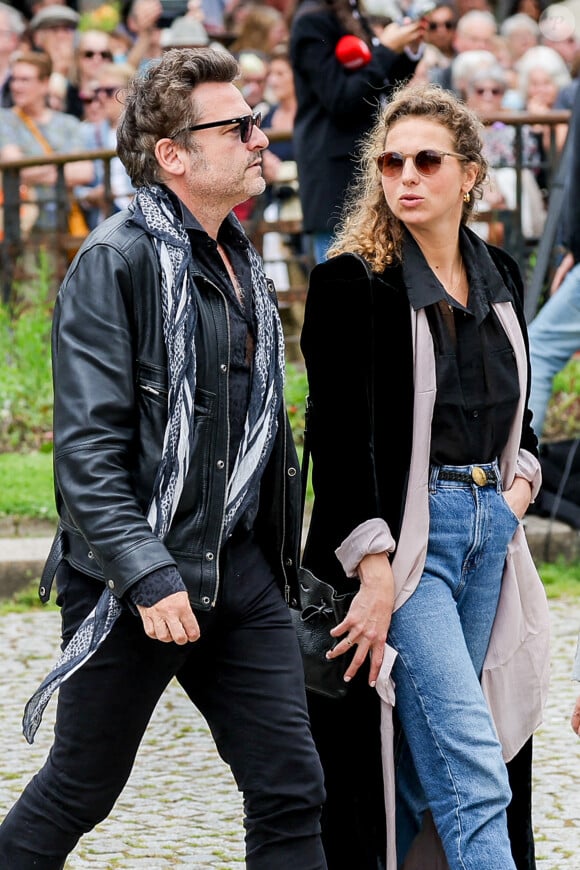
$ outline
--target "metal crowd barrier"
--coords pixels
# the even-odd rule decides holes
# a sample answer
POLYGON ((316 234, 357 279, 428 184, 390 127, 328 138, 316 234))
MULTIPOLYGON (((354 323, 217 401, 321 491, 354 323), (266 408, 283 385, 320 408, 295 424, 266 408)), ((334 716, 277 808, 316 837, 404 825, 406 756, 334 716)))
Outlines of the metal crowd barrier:
MULTIPOLYGON (((70 236, 67 223, 69 200, 64 178, 64 167, 69 162, 83 160, 102 160, 104 167, 106 213, 113 211, 110 183, 110 161, 115 155, 115 151, 101 150, 80 153, 0 162, 3 221, 3 236, 0 241, 1 292, 4 300, 9 300, 14 282, 18 277, 18 263, 24 252, 34 253, 35 246, 49 246, 61 265, 54 275, 55 282, 60 282, 71 254, 78 246, 80 239, 70 236), (25 167, 56 164, 57 174, 53 200, 57 206, 57 225, 55 231, 43 235, 32 232, 25 238, 21 224, 21 211, 24 204, 21 195, 20 172, 25 167)), ((551 146, 540 168, 544 171, 548 192, 556 179, 560 158, 555 145, 555 125, 569 122, 570 111, 552 111, 545 114, 503 111, 498 114, 482 117, 483 123, 501 122, 515 127, 516 159, 516 208, 511 211, 489 212, 486 217, 478 214, 478 220, 501 221, 505 228, 503 246, 515 257, 527 280, 530 272, 530 257, 540 240, 546 250, 547 240, 525 239, 522 232, 522 169, 527 168, 522 155, 522 126, 539 124, 549 125, 551 129, 551 146)), ((247 223, 247 232, 261 251, 265 232, 274 232, 295 237, 301 233, 300 219, 283 220, 265 223, 262 219, 263 202, 258 202, 254 216, 247 223)), ((290 270, 301 277, 295 287, 289 286, 287 294, 288 304, 303 301, 307 284, 307 269, 312 263, 306 249, 298 250, 294 247, 288 255, 298 269, 290 270)), ((270 140, 286 140, 291 136, 289 132, 266 130, 270 140)), ((557 225, 557 216, 551 215, 549 226, 557 225)), ((535 289, 534 311, 539 296, 535 289)), ((534 286, 541 284, 536 273, 534 286)))

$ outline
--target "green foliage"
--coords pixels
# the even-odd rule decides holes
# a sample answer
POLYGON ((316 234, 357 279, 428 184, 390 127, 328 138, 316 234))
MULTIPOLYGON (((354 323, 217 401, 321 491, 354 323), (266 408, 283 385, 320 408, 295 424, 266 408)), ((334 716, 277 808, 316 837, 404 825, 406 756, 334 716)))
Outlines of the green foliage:
POLYGON ((51 444, 52 393, 50 339, 52 312, 52 304, 49 300, 49 279, 42 271, 36 280, 22 292, 17 287, 13 304, 0 303, 0 451, 38 449, 51 444))
POLYGON ((54 503, 52 461, 52 453, 35 451, 30 453, 0 453, 0 516, 26 517, 56 521, 57 517, 54 503))
POLYGON ((20 613, 29 611, 32 609, 40 609, 57 610, 58 608, 54 602, 55 594, 47 604, 41 603, 38 593, 39 580, 37 579, 21 590, 15 593, 10 598, 4 599, 0 599, 0 616, 8 613, 12 613, 16 612, 20 613))
POLYGON ((559 557, 556 561, 549 563, 543 563, 538 566, 538 571, 545 587, 548 598, 572 597, 576 597, 580 596, 580 561, 568 562, 563 557, 559 557))
POLYGON ((286 367, 286 378, 285 397, 290 421, 295 442, 297 446, 302 444, 303 440, 305 409, 305 401, 308 389, 306 373, 303 368, 300 368, 294 364, 288 363, 286 367))
POLYGON ((565 368, 555 376, 553 386, 555 392, 563 392, 580 396, 580 358, 576 358, 571 360, 565 368))
POLYGON ((547 411, 543 437, 548 440, 558 440, 564 438, 580 437, 580 359, 576 358, 571 360, 565 368, 555 376, 553 384, 553 394, 547 411))

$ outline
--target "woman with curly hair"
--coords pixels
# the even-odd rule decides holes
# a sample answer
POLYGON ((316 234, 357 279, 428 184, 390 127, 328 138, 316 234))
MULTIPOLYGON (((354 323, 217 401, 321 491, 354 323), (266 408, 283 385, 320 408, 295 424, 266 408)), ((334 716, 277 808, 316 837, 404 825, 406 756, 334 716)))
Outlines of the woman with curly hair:
POLYGON ((342 591, 357 591, 345 620, 330 633, 328 659, 349 655, 346 697, 338 701, 310 695, 311 723, 324 768, 328 797, 323 818, 323 835, 329 868, 384 866, 378 847, 387 821, 387 868, 532 868, 534 861, 530 818, 531 734, 541 719, 548 673, 548 613, 544 591, 530 555, 521 521, 541 482, 536 442, 527 407, 529 367, 520 273, 510 255, 481 241, 467 226, 487 173, 478 118, 452 94, 430 84, 398 90, 364 143, 357 184, 348 201, 327 262, 312 270, 302 340, 312 405, 309 426, 315 499, 303 564, 342 591), (394 757, 391 714, 396 688, 397 724, 394 757), (381 709, 383 785, 379 773, 379 705, 381 709), (365 843, 364 861, 357 860, 350 843, 365 843), (386 807, 376 806, 380 791, 386 795, 386 807))

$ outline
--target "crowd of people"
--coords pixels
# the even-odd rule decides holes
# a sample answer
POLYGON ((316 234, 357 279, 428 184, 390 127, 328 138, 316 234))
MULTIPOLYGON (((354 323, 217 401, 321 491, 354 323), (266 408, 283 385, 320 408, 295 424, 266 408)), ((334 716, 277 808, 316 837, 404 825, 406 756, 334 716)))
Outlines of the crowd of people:
MULTIPOLYGON (((37 136, 22 133, 23 118, 13 119, 14 112, 25 112, 54 151, 64 154, 87 148, 115 148, 115 112, 131 74, 159 60, 169 48, 211 46, 232 52, 241 66, 238 85, 251 108, 288 137, 287 151, 292 155, 280 167, 273 148, 264 160, 268 184, 285 183, 294 162, 293 179, 299 181, 304 229, 308 233, 315 262, 323 259, 339 217, 344 195, 354 176, 356 148, 360 136, 369 128, 377 108, 399 83, 429 81, 454 91, 482 115, 523 108, 538 116, 553 108, 572 107, 580 56, 575 27, 566 28, 547 8, 530 0, 495 9, 485 0, 437 0, 421 18, 408 0, 369 1, 359 6, 358 0, 276 0, 194 0, 170 7, 161 0, 130 0, 118 11, 105 3, 84 12, 81 3, 0 3, 0 159, 35 156, 43 152, 37 136), (29 51, 44 55, 42 111, 31 108, 22 87, 23 69, 32 80, 38 75, 25 59, 29 51), (294 89, 281 110, 276 85, 283 54, 288 55, 288 88, 294 89), (351 38, 350 49, 344 54, 344 37, 351 38)), ((562 148, 568 125, 552 128, 539 122, 524 130, 522 222, 523 238, 540 237, 550 182, 541 168, 562 148)), ((95 162, 88 178, 86 165, 65 174, 70 194, 80 200, 89 228, 132 196, 131 185, 118 161, 113 167, 108 202, 103 201, 103 165, 95 162)), ((479 209, 513 211, 516 197, 514 131, 497 121, 490 132, 487 157, 494 170, 479 209)), ((486 216, 475 228, 486 238, 501 242, 503 230, 486 216)), ((31 182, 24 180, 37 199, 48 199, 51 191, 31 182)), ((252 214, 251 202, 236 209, 243 220, 252 214)), ((45 227, 41 213, 34 229, 45 227)))
MULTIPOLYGON (((522 273, 484 211, 515 209, 519 157, 523 163, 522 230, 527 239, 540 237, 549 197, 546 157, 564 150, 568 124, 552 129, 542 116, 553 107, 572 105, 574 142, 579 135, 576 36, 536 0, 521 0, 500 11, 483 0, 413 4, 351 0, 299 0, 298 4, 192 0, 170 19, 162 0, 133 0, 120 20, 98 27, 99 15, 52 3, 20 11, 0 1, 0 159, 113 148, 109 201, 102 162, 82 159, 66 165, 65 182, 93 230, 71 265, 57 297, 53 330, 55 479, 60 522, 41 586, 46 599, 55 574, 63 621, 63 656, 26 707, 24 733, 31 741, 52 693, 59 688, 55 745, 0 827, 0 863, 9 870, 60 870, 81 836, 109 813, 127 778, 151 712, 173 676, 203 713, 243 795, 248 869, 383 870, 423 868, 535 870, 532 801, 533 735, 546 700, 549 665, 549 622, 546 598, 521 523, 542 482, 538 440, 545 385, 533 372, 540 345, 579 291, 575 196, 561 238, 568 249, 529 351, 522 273), (302 226, 313 252, 301 345, 308 374, 314 503, 303 562, 340 592, 357 589, 348 613, 329 638, 328 660, 348 655, 346 696, 333 700, 305 691, 299 649, 287 606, 298 592, 301 520, 298 463, 284 406, 282 329, 268 268, 244 230, 262 196, 275 208, 281 187, 300 199, 302 226), (502 110, 532 112, 518 156, 514 128, 500 119, 502 110)), ((39 209, 31 234, 54 227, 54 166, 29 166, 21 174, 39 209)), ((543 365, 543 382, 569 357, 575 329, 562 338, 557 361, 543 365)))

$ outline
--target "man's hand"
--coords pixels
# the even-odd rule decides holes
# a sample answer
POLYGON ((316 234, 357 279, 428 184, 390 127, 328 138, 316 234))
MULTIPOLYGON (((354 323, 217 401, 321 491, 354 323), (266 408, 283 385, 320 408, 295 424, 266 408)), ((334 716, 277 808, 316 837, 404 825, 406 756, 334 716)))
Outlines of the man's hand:
POLYGON ((573 731, 580 737, 580 695, 576 700, 575 706, 571 718, 571 726, 573 731))
POLYGON ((327 653, 327 659, 333 659, 347 652, 354 644, 357 648, 354 655, 345 673, 345 679, 350 681, 370 653, 369 685, 375 686, 384 655, 384 647, 394 604, 394 579, 391 566, 386 553, 366 555, 361 561, 358 570, 361 583, 361 588, 353 600, 345 619, 330 632, 331 636, 338 637, 345 635, 335 648, 327 653))
POLYGON ((181 645, 198 640, 200 636, 199 626, 192 610, 187 592, 181 591, 165 597, 152 606, 148 607, 136 605, 142 620, 145 632, 149 637, 166 643, 173 642, 181 645))

